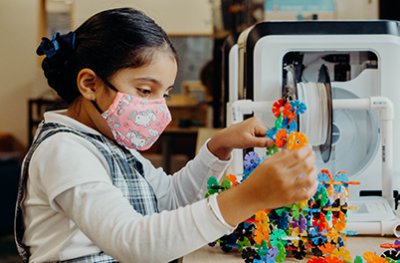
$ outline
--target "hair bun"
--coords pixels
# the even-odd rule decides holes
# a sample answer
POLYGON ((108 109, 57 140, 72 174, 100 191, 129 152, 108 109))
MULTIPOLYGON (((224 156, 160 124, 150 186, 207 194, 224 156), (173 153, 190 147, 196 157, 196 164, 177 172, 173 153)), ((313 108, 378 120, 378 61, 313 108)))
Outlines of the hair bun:
POLYGON ((56 32, 51 40, 45 37, 43 37, 41 42, 36 51, 37 54, 46 56, 42 63, 42 68, 47 79, 49 86, 55 90, 62 99, 69 103, 76 97, 77 90, 71 91, 71 87, 74 87, 73 75, 74 71, 75 36, 75 32, 69 32, 68 34, 62 35, 56 32))
POLYGON ((75 49, 75 34, 74 32, 70 32, 67 34, 62 35, 58 32, 56 32, 53 36, 51 40, 46 37, 43 37, 41 42, 39 46, 35 52, 39 55, 46 55, 46 57, 50 59, 51 58, 55 55, 59 53, 64 51, 68 53, 69 53, 75 49))

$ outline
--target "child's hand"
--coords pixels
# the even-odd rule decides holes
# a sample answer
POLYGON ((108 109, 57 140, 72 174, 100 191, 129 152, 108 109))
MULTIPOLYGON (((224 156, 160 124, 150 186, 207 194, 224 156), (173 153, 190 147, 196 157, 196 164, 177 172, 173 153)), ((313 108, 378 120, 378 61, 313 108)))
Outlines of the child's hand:
POLYGON ((232 125, 220 131, 211 138, 207 145, 210 151, 219 158, 223 160, 229 159, 232 150, 236 148, 242 149, 254 147, 265 147, 273 145, 273 141, 265 137, 267 129, 261 121, 257 117, 252 117, 240 123, 232 125))
POLYGON ((233 188, 218 195, 218 202, 222 214, 226 221, 232 225, 238 224, 260 210, 277 208, 286 205, 311 198, 315 193, 318 187, 317 172, 315 165, 316 159, 315 154, 309 145, 298 150, 292 151, 284 150, 266 159, 260 164, 256 168, 244 182, 233 188))
POLYGON ((315 193, 318 187, 317 172, 315 165, 316 159, 315 154, 312 150, 310 145, 295 151, 284 150, 268 158, 261 163, 245 181, 248 185, 248 189, 252 195, 257 209, 276 208, 311 198, 315 193))

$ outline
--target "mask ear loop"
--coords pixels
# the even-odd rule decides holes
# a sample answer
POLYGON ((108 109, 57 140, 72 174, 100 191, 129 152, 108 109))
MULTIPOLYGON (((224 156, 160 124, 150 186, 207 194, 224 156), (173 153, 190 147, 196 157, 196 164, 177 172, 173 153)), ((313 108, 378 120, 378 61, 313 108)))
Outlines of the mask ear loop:
POLYGON ((95 100, 94 98, 92 101, 91 99, 91 101, 92 104, 101 115, 103 112, 98 105, 95 100))
MULTIPOLYGON (((110 83, 107 79, 100 77, 103 82, 106 86, 110 88, 116 92, 119 92, 114 85, 110 83)), ((103 112, 98 105, 96 101, 96 99, 92 99, 94 100, 91 100, 92 105, 96 108, 99 113, 102 114, 103 112)))
POLYGON ((108 79, 101 78, 102 80, 106 85, 107 86, 116 92, 119 92, 116 87, 107 80, 108 79))

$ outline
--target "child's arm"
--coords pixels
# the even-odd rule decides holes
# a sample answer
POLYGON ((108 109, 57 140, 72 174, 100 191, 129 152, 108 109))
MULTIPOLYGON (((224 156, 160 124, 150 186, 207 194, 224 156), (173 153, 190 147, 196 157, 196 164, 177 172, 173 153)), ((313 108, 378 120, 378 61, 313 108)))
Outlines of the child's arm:
POLYGON ((75 224, 69 223, 68 227, 81 231, 102 251, 121 262, 167 262, 185 255, 230 232, 234 229, 223 224, 217 219, 204 199, 190 205, 173 210, 144 216, 135 211, 126 199, 122 195, 120 190, 109 184, 103 183, 87 183, 67 190, 56 197, 56 202, 66 217, 70 218, 75 224))
POLYGON ((205 197, 203 196, 207 190, 207 180, 212 176, 219 178, 221 177, 229 164, 230 161, 220 160, 213 154, 209 150, 206 145, 203 145, 194 159, 190 161, 180 170, 172 176, 168 176, 161 168, 156 169, 149 161, 141 156, 137 156, 139 160, 143 165, 145 177, 152 186, 157 197, 157 203, 160 211, 163 210, 171 210, 194 202, 205 197))
POLYGON ((157 170, 146 160, 142 157, 138 157, 144 165, 145 173, 149 181, 155 190, 157 197, 160 210, 168 210, 192 203, 204 197, 206 189, 207 181, 212 175, 219 179, 229 164, 228 159, 233 148, 261 147, 270 146, 273 142, 265 137, 266 130, 261 121, 256 118, 251 118, 241 123, 231 126, 220 131, 211 138, 200 150, 198 155, 192 160, 186 164, 186 166, 172 176, 168 176, 161 170, 157 170))
POLYGON ((230 155, 233 149, 243 149, 255 147, 265 147, 274 145, 271 139, 265 137, 267 129, 263 124, 258 118, 253 117, 237 124, 232 125, 218 132, 212 137, 207 146, 212 153, 222 160, 226 160, 230 158, 230 155))

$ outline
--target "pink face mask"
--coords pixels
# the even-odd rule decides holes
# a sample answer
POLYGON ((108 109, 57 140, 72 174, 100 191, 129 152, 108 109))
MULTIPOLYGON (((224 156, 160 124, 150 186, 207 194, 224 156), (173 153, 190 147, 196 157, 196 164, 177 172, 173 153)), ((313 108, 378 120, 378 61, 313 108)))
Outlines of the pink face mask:
POLYGON ((124 93, 118 92, 113 102, 105 112, 101 114, 108 124, 116 141, 121 145, 127 148, 143 151, 150 148, 171 121, 171 116, 164 98, 160 99, 150 100, 139 97, 132 96, 124 93))

